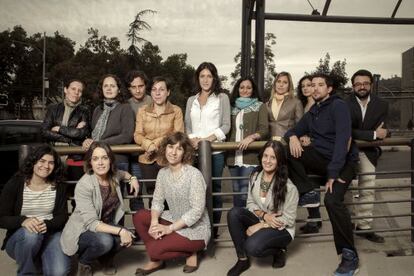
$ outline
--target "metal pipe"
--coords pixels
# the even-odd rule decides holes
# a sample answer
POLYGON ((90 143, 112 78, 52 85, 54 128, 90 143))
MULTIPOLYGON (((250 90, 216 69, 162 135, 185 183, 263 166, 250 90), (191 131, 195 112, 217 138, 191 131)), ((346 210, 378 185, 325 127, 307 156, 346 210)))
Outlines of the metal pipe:
MULTIPOLYGON (((411 176, 411 185, 412 185, 411 189, 411 193, 410 195, 412 200, 414 199, 414 139, 412 139, 411 142, 411 171, 412 169, 411 176)), ((412 216, 411 219, 411 228, 412 226, 411 235, 411 242, 414 243, 414 216, 412 216)), ((414 210, 414 201, 412 201, 411 202, 411 211, 413 214, 414 210)))
POLYGON ((391 16, 391 18, 395 18, 395 16, 397 12, 402 1, 403 0, 398 0, 398 1, 395 7, 391 16))
POLYGON ((401 25, 414 25, 414 18, 395 18, 373 17, 345 16, 332 16, 310 15, 296 14, 274 13, 265 13, 264 15, 265 19, 270 20, 296 21, 315 22, 338 23, 368 24, 378 24, 401 25))
POLYGON ((242 13, 242 26, 241 49, 241 64, 240 73, 241 77, 245 77, 250 75, 251 61, 250 63, 251 55, 251 21, 252 23, 251 12, 254 1, 250 0, 243 0, 242 13))
POLYGON ((22 166, 24 161, 29 154, 30 150, 30 146, 28 145, 21 145, 19 148, 18 154, 19 154, 18 160, 19 168, 22 166))
POLYGON ((46 76, 45 78, 46 72, 46 32, 44 32, 43 35, 43 49, 42 58, 43 62, 42 69, 42 116, 46 115, 45 114, 45 107, 46 103, 45 98, 45 82, 46 76))
MULTIPOLYGON (((213 225, 213 207, 212 186, 212 182, 211 177, 212 173, 211 156, 211 143, 205 140, 201 140, 198 145, 198 167, 201 172, 203 176, 207 186, 206 191, 206 205, 210 220, 210 224, 213 225)), ((213 239, 209 239, 211 240, 207 246, 207 251, 210 256, 214 256, 215 245, 214 244, 213 239)), ((214 237, 214 230, 211 226, 211 237, 214 237)))
POLYGON ((256 48, 255 71, 255 78, 258 90, 259 97, 264 100, 264 84, 265 62, 265 44, 264 40, 265 34, 265 0, 256 0, 256 28, 255 37, 256 45, 255 43, 256 48))

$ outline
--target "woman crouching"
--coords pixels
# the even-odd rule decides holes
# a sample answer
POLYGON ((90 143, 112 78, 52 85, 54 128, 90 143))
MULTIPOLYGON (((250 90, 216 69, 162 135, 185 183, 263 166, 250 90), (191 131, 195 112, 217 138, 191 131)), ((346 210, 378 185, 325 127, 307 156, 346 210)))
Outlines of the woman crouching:
POLYGON ((227 275, 232 276, 239 275, 250 267, 249 256, 262 257, 273 255, 273 267, 277 268, 285 266, 285 259, 286 247, 294 238, 296 214, 298 202, 298 192, 296 188, 288 179, 288 175, 286 151, 281 143, 276 141, 268 141, 264 146, 259 156, 260 165, 255 172, 252 173, 249 183, 247 203, 245 208, 239 207, 235 207, 230 210, 228 214, 228 225, 230 234, 235 247, 238 259, 237 263, 228 271, 227 275))
POLYGON ((205 248, 210 238, 210 224, 206 208, 206 184, 200 171, 191 165, 193 150, 191 142, 185 133, 177 132, 162 140, 159 152, 160 160, 167 166, 159 171, 156 182, 151 210, 141 210, 133 216, 133 222, 139 235, 144 242, 150 261, 142 268, 138 268, 135 275, 147 275, 165 267, 165 260, 181 257, 186 257, 186 264, 182 272, 190 273, 198 269, 197 252, 205 248), (168 202, 169 210, 164 210, 164 200, 168 202))
POLYGON ((134 195, 137 196, 139 185, 136 177, 130 175, 128 172, 116 170, 115 159, 114 155, 108 144, 101 142, 93 142, 85 155, 85 173, 75 186, 75 194, 76 208, 66 224, 62 234, 61 241, 62 248, 65 254, 71 256, 77 253, 79 261, 78 275, 93 275, 91 264, 97 259, 103 266, 103 270, 104 274, 116 274, 116 269, 113 264, 113 256, 123 247, 129 247, 132 243, 134 235, 129 231, 118 224, 124 215, 123 204, 123 200, 119 184, 120 180, 128 180, 131 185, 131 193, 134 189, 134 195))

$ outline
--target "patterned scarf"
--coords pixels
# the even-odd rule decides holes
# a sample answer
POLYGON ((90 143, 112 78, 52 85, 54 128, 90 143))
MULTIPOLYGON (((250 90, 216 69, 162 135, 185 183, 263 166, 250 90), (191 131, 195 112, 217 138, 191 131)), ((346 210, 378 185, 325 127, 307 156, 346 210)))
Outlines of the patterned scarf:
POLYGON ((246 98, 238 97, 235 102, 235 106, 232 107, 231 113, 232 115, 236 115, 242 110, 246 113, 253 112, 257 112, 262 104, 257 98, 246 98))
POLYGON ((104 100, 103 108, 103 112, 99 118, 95 127, 92 132, 92 139, 95 141, 99 141, 101 138, 106 129, 107 123, 110 113, 119 103, 118 101, 114 100, 104 100))

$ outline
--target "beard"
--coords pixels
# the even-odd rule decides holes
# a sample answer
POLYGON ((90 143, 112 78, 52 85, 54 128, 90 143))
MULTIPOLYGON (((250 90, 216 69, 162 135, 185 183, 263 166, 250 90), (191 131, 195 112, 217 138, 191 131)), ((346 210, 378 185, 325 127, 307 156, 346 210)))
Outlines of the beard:
POLYGON ((361 100, 363 100, 369 97, 370 93, 370 91, 365 89, 362 89, 358 91, 354 91, 355 96, 359 98, 361 100))

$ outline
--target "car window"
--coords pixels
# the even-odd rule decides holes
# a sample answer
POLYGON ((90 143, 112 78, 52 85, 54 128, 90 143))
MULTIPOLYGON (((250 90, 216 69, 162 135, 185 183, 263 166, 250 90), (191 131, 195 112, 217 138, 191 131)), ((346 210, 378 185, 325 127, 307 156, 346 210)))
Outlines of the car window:
POLYGON ((34 143, 41 142, 41 139, 40 126, 30 126, 32 125, 26 126, 11 125, 7 126, 4 126, 3 131, 3 145, 20 144, 34 143))

